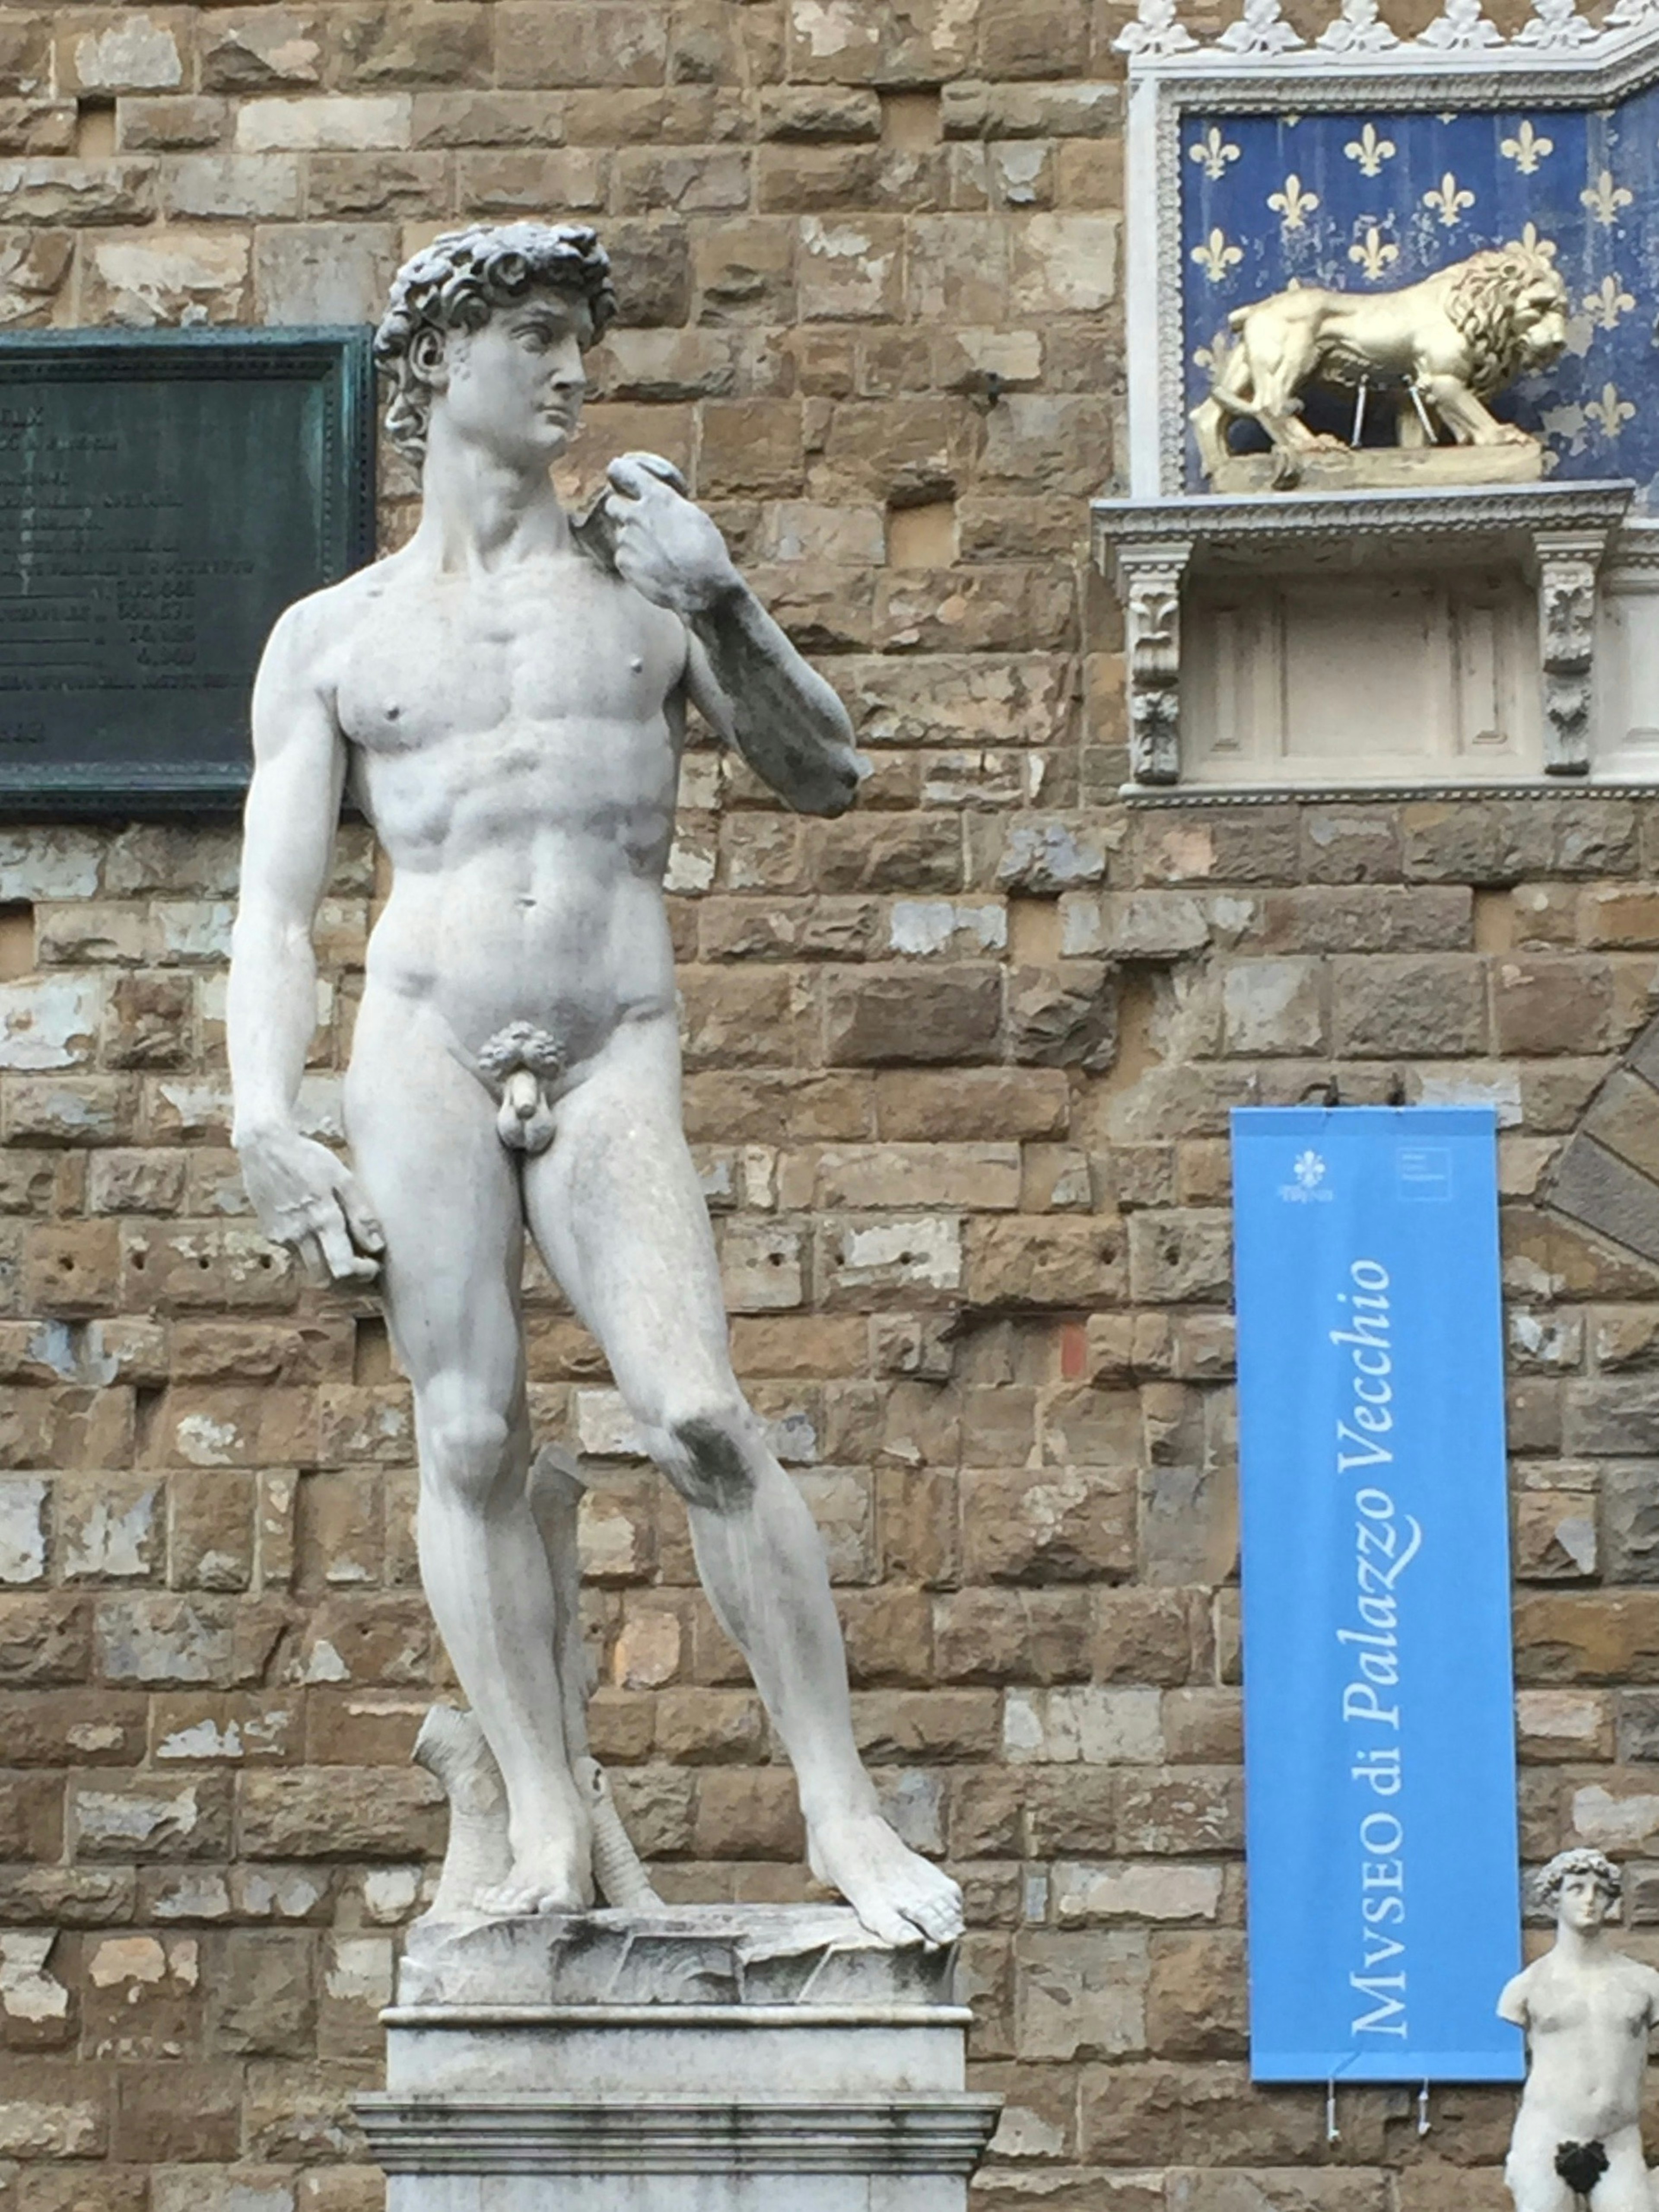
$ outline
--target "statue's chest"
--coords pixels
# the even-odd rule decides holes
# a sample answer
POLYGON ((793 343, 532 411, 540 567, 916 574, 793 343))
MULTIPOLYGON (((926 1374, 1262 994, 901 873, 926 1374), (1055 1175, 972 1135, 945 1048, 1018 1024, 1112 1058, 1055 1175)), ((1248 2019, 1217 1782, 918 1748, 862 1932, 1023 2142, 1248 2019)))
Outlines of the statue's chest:
POLYGON ((654 723, 681 672, 679 624, 581 562, 492 588, 483 584, 441 581, 409 588, 373 607, 352 641, 336 693, 339 720, 349 740, 373 754, 408 753, 454 737, 516 726, 654 723))
POLYGON ((1534 2034, 1614 2035, 1634 2039, 1646 2033, 1648 2007, 1644 1991, 1616 1978, 1598 1976, 1551 1983, 1538 1993, 1530 2008, 1534 2034))

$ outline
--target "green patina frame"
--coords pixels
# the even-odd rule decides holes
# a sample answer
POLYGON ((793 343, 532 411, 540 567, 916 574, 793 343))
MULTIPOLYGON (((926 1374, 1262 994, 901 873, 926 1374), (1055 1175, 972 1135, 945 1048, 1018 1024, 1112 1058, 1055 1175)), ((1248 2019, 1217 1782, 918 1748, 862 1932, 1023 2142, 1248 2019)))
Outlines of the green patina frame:
MULTIPOLYGON (((41 330, 0 336, 0 411, 67 385, 94 385, 108 396, 109 420, 118 434, 123 383, 155 387, 206 380, 246 390, 255 404, 260 387, 284 386, 283 415, 291 422, 295 383, 307 386, 304 445, 281 477, 289 537, 298 519, 310 526, 313 558, 268 562, 264 576, 270 611, 362 566, 375 555, 375 391, 369 326, 130 331, 41 330)), ((0 819, 112 816, 136 818, 233 811, 240 805, 252 769, 246 709, 258 646, 249 631, 245 684, 227 684, 222 672, 210 695, 183 682, 150 700, 137 720, 152 725, 124 744, 121 719, 134 720, 131 693, 112 689, 96 750, 88 755, 86 726, 94 685, 30 698, 30 737, 0 744, 0 819), (161 702, 188 698, 191 728, 169 753, 161 702), (65 698, 76 700, 81 726, 72 732, 65 698)), ((269 493, 253 483, 239 510, 246 518, 234 550, 239 556, 262 556, 261 523, 272 516, 269 493)), ((21 574, 19 533, 8 531, 4 487, 0 485, 0 592, 21 574)), ((142 493, 147 455, 137 442, 119 447, 118 483, 142 493)), ((209 487, 214 456, 202 453, 195 480, 209 487)))

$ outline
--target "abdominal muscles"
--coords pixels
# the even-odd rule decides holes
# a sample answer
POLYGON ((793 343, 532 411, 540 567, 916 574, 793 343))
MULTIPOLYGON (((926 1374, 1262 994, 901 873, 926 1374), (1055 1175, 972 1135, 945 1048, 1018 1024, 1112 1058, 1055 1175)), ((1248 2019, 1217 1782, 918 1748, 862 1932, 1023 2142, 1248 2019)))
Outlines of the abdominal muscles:
MULTIPOLYGON (((429 1012, 466 1055, 511 1022, 527 1022, 556 1038, 568 1063, 589 1055, 621 1021, 672 1008, 674 970, 660 881, 672 828, 672 763, 608 760, 595 775, 572 776, 556 790, 546 754, 531 768, 495 756, 489 775, 445 793, 429 754, 419 763, 369 763, 365 797, 394 872, 391 896, 371 938, 368 960, 368 981, 429 1012)), ((625 734, 618 752, 635 751, 625 734)))

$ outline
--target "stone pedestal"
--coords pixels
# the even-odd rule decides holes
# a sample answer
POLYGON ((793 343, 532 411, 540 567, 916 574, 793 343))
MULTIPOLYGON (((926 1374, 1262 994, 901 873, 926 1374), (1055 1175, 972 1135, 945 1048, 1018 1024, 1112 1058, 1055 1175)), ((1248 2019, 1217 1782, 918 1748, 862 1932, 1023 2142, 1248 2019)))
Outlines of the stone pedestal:
POLYGON ((952 2003, 952 1958, 878 1946, 846 1909, 675 1907, 413 1930, 387 2024, 387 2090, 357 2103, 374 2155, 390 2176, 389 2212, 965 2212, 969 2181, 996 2124, 1000 2100, 964 2092, 965 2011, 952 2003))

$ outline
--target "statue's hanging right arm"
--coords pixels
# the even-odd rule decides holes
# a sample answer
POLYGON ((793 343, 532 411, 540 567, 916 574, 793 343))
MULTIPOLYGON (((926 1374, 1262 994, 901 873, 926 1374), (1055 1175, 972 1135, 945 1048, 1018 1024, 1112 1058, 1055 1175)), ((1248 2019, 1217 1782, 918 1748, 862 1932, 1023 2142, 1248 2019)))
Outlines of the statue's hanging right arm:
POLYGON ((328 703, 309 676, 304 647, 308 611, 303 602, 280 620, 266 648, 255 685, 252 712, 254 772, 246 805, 239 903, 228 995, 227 1029, 234 1102, 234 1139, 252 1201, 264 1232, 337 1280, 367 1280, 375 1274, 383 1239, 372 1210, 347 1168, 326 1146, 300 1133, 295 1109, 315 1022, 316 965, 311 928, 329 873, 345 765, 345 747, 328 703))

